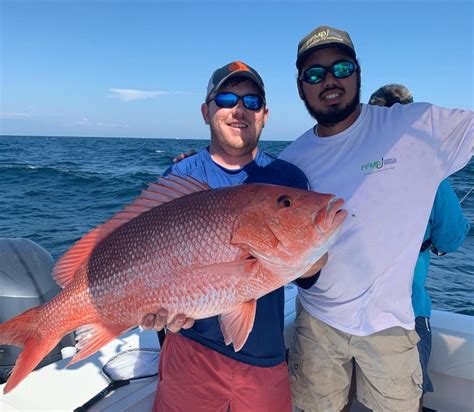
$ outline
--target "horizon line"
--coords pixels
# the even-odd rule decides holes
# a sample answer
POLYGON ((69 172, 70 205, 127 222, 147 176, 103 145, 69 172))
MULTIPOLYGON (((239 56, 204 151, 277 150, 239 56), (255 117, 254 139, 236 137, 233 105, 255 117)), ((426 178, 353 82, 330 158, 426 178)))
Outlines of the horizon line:
MULTIPOLYGON (((148 137, 126 136, 94 136, 72 135, 38 135, 16 134, 0 134, 0 138, 7 137, 27 137, 50 138, 82 138, 105 139, 154 139, 177 140, 205 140, 210 141, 210 138, 201 138, 197 137, 193 138, 185 137, 148 137)), ((263 138, 258 141, 283 142, 292 142, 292 140, 272 140, 267 138, 263 138)))

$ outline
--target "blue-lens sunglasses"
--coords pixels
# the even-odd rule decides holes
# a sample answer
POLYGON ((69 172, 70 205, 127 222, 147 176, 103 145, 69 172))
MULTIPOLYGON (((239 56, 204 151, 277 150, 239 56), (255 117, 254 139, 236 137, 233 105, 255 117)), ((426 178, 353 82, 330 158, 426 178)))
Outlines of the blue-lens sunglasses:
POLYGON ((355 72, 357 68, 356 64, 350 61, 346 60, 340 60, 335 62, 330 66, 314 65, 308 68, 300 75, 299 80, 303 81, 310 84, 316 84, 322 82, 326 77, 328 72, 331 72, 334 77, 338 79, 346 78, 350 76, 355 72))
POLYGON ((259 95, 252 94, 248 94, 243 96, 239 96, 234 93, 228 92, 221 92, 223 93, 218 93, 212 98, 207 100, 207 103, 214 100, 216 105, 221 108, 231 108, 237 105, 238 101, 242 100, 244 107, 250 110, 257 111, 261 109, 265 102, 263 97, 259 95))

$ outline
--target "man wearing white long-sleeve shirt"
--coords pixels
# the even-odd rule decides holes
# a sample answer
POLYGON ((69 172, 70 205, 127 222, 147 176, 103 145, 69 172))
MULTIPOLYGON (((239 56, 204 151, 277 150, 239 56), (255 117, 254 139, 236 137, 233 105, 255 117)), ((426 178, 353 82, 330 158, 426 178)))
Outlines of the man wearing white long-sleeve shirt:
POLYGON ((473 154, 473 113, 469 111, 450 110, 424 103, 397 105, 387 108, 360 104, 361 71, 353 43, 346 32, 322 25, 308 35, 299 44, 297 61, 299 94, 317 124, 285 149, 280 157, 298 166, 309 179, 313 191, 335 193, 345 199, 350 214, 317 284, 305 291, 300 290, 295 339, 290 352, 290 371, 294 404, 305 411, 341 411, 347 404, 353 365, 356 369, 357 399, 373 410, 388 411, 395 410, 418 411, 422 380, 416 345, 418 337, 414 331, 414 318, 411 300, 413 272, 437 188, 443 179, 465 166, 473 154))

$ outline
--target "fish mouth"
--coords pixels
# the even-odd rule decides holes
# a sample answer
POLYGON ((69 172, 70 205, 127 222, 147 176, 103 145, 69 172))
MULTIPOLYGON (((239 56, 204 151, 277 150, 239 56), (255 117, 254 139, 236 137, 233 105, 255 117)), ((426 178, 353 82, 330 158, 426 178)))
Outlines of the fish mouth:
POLYGON ((313 215, 313 223, 315 227, 318 234, 323 235, 329 231, 337 230, 336 229, 341 226, 348 214, 347 210, 341 208, 344 204, 344 200, 340 198, 333 197, 328 203, 326 207, 325 211, 321 211, 317 212, 313 215), (321 214, 324 215, 321 217, 317 217, 321 214))
POLYGON ((341 208, 344 204, 344 200, 340 198, 333 198, 329 203, 326 210, 327 210, 328 219, 330 219, 331 225, 336 224, 334 225, 338 226, 343 223, 348 214, 347 210, 341 208))

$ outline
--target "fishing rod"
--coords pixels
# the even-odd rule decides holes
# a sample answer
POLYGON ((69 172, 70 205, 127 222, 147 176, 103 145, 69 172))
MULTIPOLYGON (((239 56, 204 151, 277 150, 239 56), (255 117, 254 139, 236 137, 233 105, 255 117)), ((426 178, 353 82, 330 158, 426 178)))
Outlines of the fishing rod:
POLYGON ((460 204, 462 204, 464 200, 468 197, 471 192, 473 192, 474 188, 474 187, 471 187, 471 188, 463 197, 460 201, 460 204))

